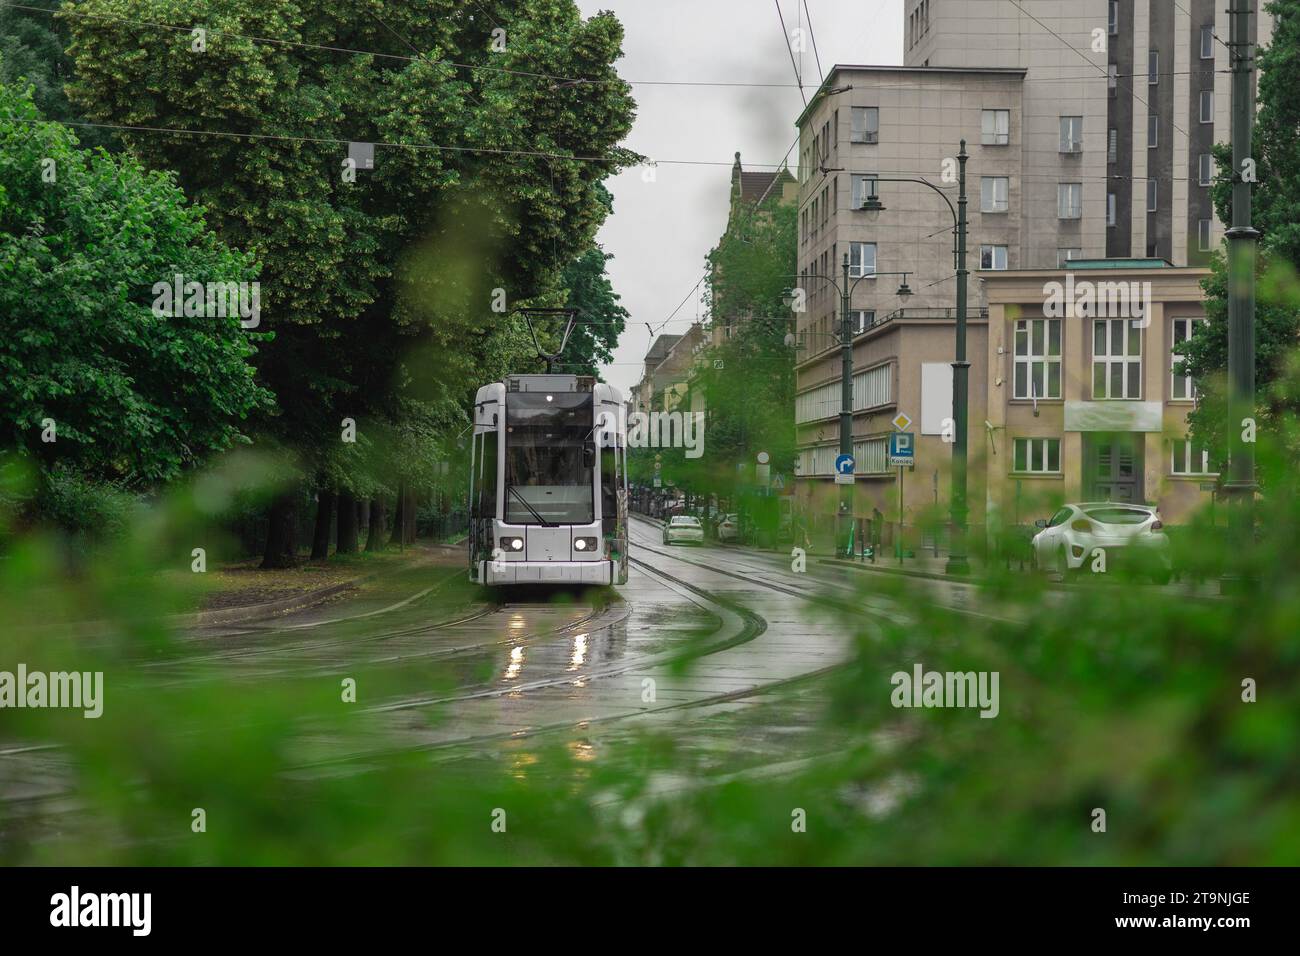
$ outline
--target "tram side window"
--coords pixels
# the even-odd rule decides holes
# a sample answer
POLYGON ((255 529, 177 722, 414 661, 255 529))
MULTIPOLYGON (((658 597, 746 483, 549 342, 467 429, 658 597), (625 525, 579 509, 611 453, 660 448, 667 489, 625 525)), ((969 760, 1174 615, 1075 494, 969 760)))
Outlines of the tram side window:
POLYGON ((498 441, 498 432, 492 431, 478 436, 481 442, 479 459, 481 460, 479 514, 485 517, 496 515, 498 459, 497 447, 498 441))
POLYGON ((615 533, 617 517, 617 494, 620 474, 617 449, 612 446, 601 449, 601 499, 602 529, 604 534, 611 535, 615 533))

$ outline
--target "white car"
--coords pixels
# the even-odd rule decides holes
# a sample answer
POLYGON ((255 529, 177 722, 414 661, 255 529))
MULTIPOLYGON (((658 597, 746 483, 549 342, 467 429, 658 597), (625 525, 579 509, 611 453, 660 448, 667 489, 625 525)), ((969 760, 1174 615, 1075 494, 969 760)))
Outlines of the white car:
POLYGON ((734 541, 739 539, 739 523, 737 514, 726 514, 719 523, 717 529, 718 541, 734 541))
POLYGON ((700 521, 692 516, 680 516, 674 516, 665 524, 663 534, 663 544, 668 545, 679 543, 703 544, 704 534, 700 521))
POLYGON ((1159 583, 1166 583, 1171 575, 1170 548, 1158 512, 1152 507, 1121 502, 1094 502, 1065 505, 1050 519, 1034 523, 1041 529, 1032 540, 1033 563, 1036 569, 1057 571, 1063 578, 1072 570, 1095 567, 1098 549, 1104 552, 1106 571, 1118 566, 1135 566, 1147 572, 1159 583))

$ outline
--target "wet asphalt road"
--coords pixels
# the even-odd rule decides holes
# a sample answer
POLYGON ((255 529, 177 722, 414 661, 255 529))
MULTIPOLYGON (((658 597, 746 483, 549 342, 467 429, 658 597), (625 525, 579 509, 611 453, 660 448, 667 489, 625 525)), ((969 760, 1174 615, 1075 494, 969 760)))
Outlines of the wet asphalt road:
MULTIPOLYGON (((464 584, 463 555, 451 549, 336 601, 267 620, 195 629, 168 653, 137 660, 107 681, 174 690, 217 682, 224 688, 296 691, 337 688, 345 678, 356 681, 356 702, 346 703, 354 732, 341 736, 315 732, 306 720, 298 761, 304 773, 336 773, 387 753, 423 752, 449 762, 520 752, 539 742, 573 742, 596 760, 604 747, 648 727, 706 755, 749 746, 760 764, 780 768, 833 744, 815 732, 823 701, 817 679, 847 657, 854 627, 885 618, 906 623, 909 614, 896 597, 872 592, 876 574, 821 565, 796 574, 788 556, 710 544, 698 547, 664 546, 659 525, 638 517, 632 523, 632 571, 625 587, 573 594, 534 589, 488 594, 464 584), (685 655, 689 667, 673 667, 685 655)), ((37 741, 0 741, 0 800, 56 801, 67 792, 67 768, 60 752, 37 741)), ((972 602, 972 585, 931 581, 929 598, 961 608, 972 602)))

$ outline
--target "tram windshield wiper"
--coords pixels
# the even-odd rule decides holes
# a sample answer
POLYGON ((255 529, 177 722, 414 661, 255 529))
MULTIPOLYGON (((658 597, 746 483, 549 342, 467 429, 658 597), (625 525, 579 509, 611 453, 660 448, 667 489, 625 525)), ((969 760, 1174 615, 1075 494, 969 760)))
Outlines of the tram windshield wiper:
POLYGON ((514 485, 507 485, 507 490, 512 493, 515 497, 532 515, 543 527, 557 527, 557 523, 548 522, 517 490, 514 485))

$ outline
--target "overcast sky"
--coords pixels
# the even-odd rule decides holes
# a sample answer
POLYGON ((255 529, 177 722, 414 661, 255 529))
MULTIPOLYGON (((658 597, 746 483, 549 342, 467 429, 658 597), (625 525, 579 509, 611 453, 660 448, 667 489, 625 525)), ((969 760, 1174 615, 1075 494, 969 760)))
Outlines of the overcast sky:
MULTIPOLYGON (((632 85, 638 113, 626 146, 659 162, 653 183, 644 182, 641 169, 628 170, 611 181, 615 212, 600 232, 599 241, 614 258, 609 265, 611 279, 631 317, 604 379, 625 390, 638 380, 650 338, 647 322, 663 333, 683 334, 702 311, 698 289, 669 323, 659 329, 703 275, 704 258, 726 226, 731 165, 738 150, 747 169, 768 169, 784 158, 796 135, 794 123, 803 105, 774 0, 576 0, 584 15, 611 9, 625 26, 624 56, 616 68, 632 85), (636 81, 655 81, 789 84, 782 87, 652 85, 636 81)), ((805 0, 822 68, 838 63, 902 64, 903 0, 805 0)), ((803 0, 778 0, 788 32, 809 24, 803 0)), ((820 77, 811 41, 800 65, 807 96, 819 85, 820 77)), ((798 153, 792 150, 788 158, 794 166, 798 153)))

